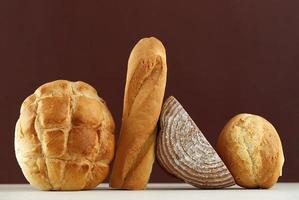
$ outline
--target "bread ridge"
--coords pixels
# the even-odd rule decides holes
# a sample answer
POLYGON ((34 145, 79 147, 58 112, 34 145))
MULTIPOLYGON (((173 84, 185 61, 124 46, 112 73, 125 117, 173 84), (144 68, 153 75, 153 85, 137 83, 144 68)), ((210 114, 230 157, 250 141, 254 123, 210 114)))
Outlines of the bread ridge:
POLYGON ((114 188, 133 189, 143 189, 147 184, 155 157, 156 128, 162 105, 166 83, 167 66, 166 61, 166 53, 163 44, 157 38, 151 37, 141 39, 135 46, 131 52, 128 63, 123 109, 122 123, 118 145, 112 171, 110 182, 110 186, 114 188))

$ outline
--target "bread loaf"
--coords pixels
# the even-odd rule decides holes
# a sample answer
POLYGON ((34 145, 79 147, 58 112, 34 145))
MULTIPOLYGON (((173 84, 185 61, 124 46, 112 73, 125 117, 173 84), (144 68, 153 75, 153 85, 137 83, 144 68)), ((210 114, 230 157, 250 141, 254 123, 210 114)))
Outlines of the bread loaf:
POLYGON ((118 143, 116 155, 113 166, 110 182, 110 186, 114 188, 133 189, 143 189, 146 185, 149 179, 155 157, 156 126, 160 113, 165 90, 167 69, 166 62, 166 54, 163 44, 157 39, 152 37, 142 39, 136 44, 131 53, 129 58, 127 72, 124 100, 122 122, 120 136, 118 143))
POLYGON ((160 164, 171 174, 199 188, 222 188, 234 185, 234 179, 229 171, 221 159, 192 119, 191 118, 181 104, 173 97, 169 97, 165 102, 163 106, 160 118, 160 130, 157 141, 157 157, 160 164))
POLYGON ((15 137, 15 151, 17 160, 27 180, 34 186, 43 190, 77 190, 94 188, 105 179, 109 171, 109 164, 113 157, 114 153, 114 121, 105 103, 97 94, 96 90, 89 85, 83 82, 71 82, 63 80, 59 80, 53 82, 47 83, 38 88, 33 94, 26 98, 21 107, 20 116, 16 124, 15 137))
POLYGON ((282 168, 284 161, 282 146, 279 136, 272 124, 265 119, 259 116, 250 114, 239 114, 232 118, 225 126, 221 132, 218 140, 217 147, 218 152, 221 157, 234 177, 238 185, 247 188, 270 188, 277 182, 278 177, 282 175, 282 168))

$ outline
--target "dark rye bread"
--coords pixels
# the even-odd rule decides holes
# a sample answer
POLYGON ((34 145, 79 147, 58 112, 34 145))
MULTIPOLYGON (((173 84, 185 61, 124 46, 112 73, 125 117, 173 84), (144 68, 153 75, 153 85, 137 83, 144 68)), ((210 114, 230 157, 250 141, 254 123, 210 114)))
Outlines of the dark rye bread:
POLYGON ((206 139, 202 133, 188 114, 177 100, 173 97, 169 97, 165 102, 163 106, 160 118, 160 131, 158 135, 157 146, 157 157, 159 162, 168 172, 190 184, 200 188, 224 188, 235 184, 234 179, 216 152, 206 139))

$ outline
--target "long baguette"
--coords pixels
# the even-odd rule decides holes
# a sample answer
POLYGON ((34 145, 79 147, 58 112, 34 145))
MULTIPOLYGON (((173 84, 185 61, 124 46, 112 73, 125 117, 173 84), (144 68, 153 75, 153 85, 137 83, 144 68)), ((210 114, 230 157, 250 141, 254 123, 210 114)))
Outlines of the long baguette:
POLYGON ((149 179, 151 172, 153 163, 155 158, 156 128, 162 105, 166 83, 167 66, 166 63, 166 54, 164 46, 158 39, 152 37, 142 39, 136 44, 131 53, 129 58, 128 65, 126 82, 124 99, 122 123, 119 141, 110 181, 110 186, 114 188, 131 189, 141 189, 145 188, 149 179))

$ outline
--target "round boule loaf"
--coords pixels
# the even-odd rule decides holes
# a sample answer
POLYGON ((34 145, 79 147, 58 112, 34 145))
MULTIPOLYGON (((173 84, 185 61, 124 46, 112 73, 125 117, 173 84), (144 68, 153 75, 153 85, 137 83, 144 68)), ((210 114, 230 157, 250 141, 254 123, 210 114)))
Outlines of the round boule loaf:
POLYGON ((105 103, 97 94, 96 90, 91 86, 86 83, 80 81, 76 82, 72 82, 64 80, 58 80, 40 86, 33 94, 26 98, 21 107, 20 116, 17 122, 15 132, 15 151, 17 160, 26 179, 34 186, 42 190, 77 190, 94 188, 105 179, 109 171, 109 166, 114 154, 114 133, 115 125, 112 116, 105 103))

